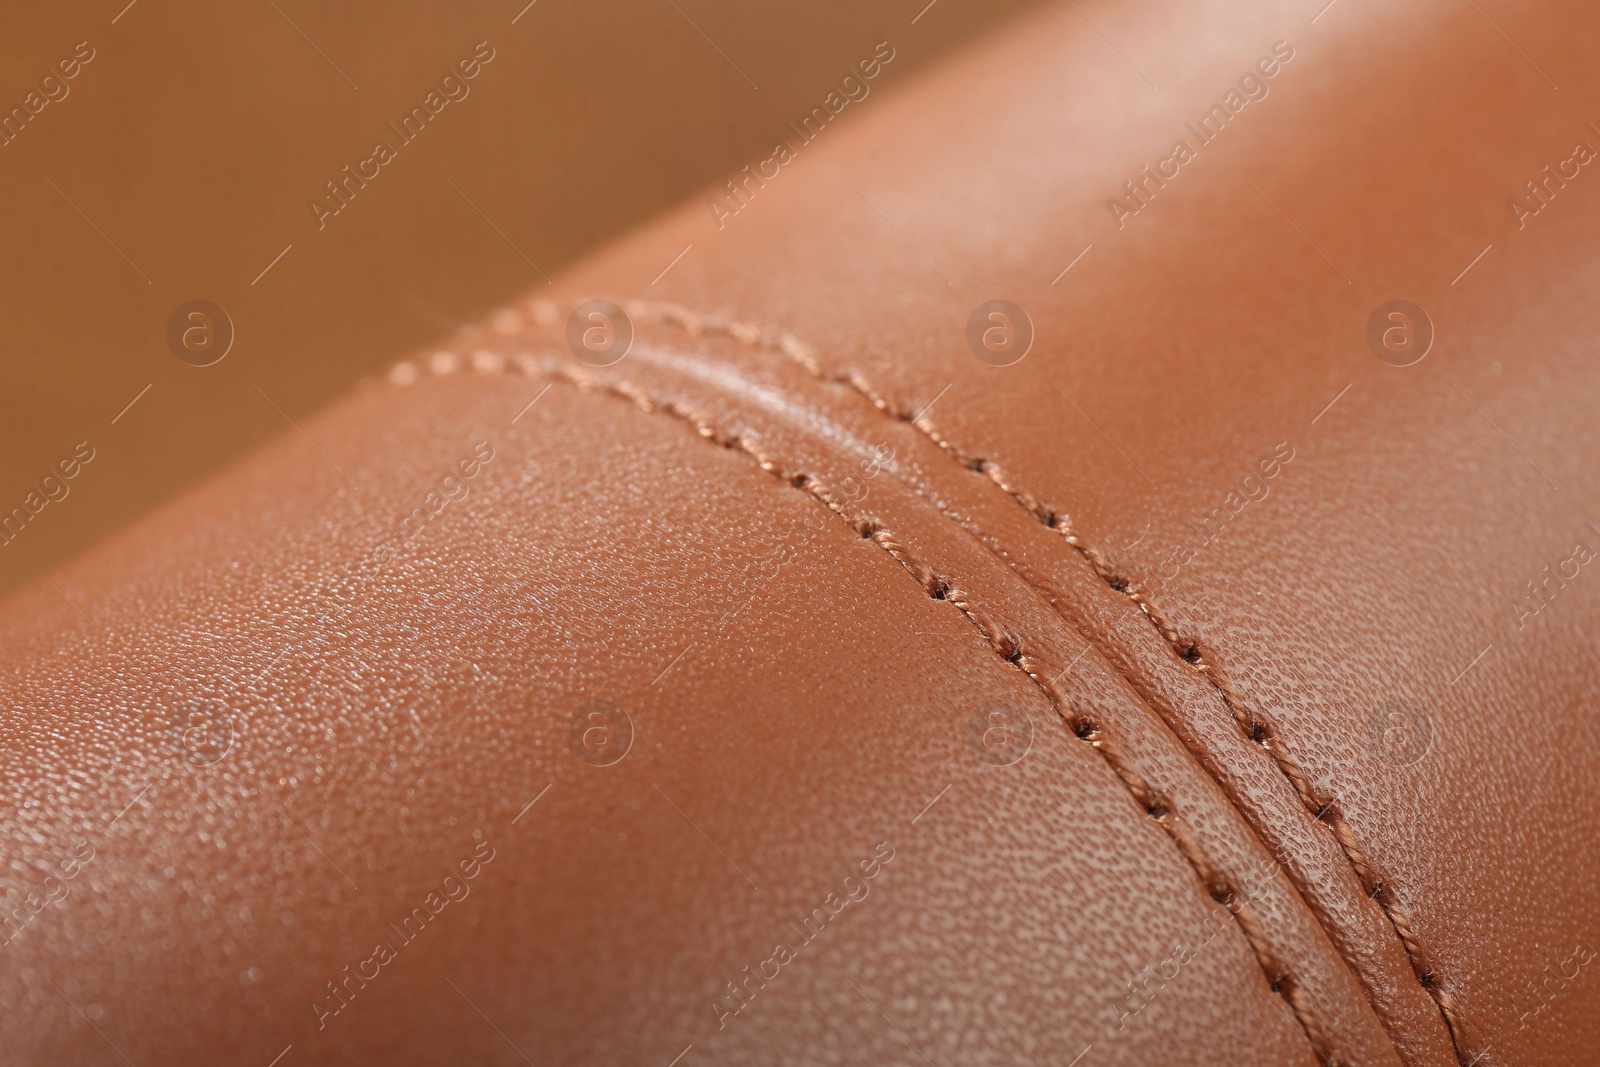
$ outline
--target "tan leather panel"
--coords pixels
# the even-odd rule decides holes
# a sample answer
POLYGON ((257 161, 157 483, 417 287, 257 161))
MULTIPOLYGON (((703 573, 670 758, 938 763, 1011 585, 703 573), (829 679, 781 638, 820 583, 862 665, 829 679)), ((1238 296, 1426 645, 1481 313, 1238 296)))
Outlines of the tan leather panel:
POLYGON ((1084 5, 1040 10, 864 110, 761 181, 715 189, 380 381, 4 608, 3 656, 14 717, 0 757, 19 804, 3 815, 23 850, 13 890, 69 893, 19 924, 0 994, 21 1061, 203 1060, 221 1046, 318 1062, 499 1058, 511 1062, 1585 1063, 1598 1035, 1592 978, 1594 602, 1585 582, 1597 530, 1589 292, 1598 207, 1585 185, 1586 9, 1553 3, 1516 25, 1503 12, 1431 3, 1399 13, 1349 0, 1314 11, 1262 5, 1084 5), (569 312, 592 297, 623 304, 635 338, 622 362, 594 369, 565 354, 569 312), (995 298, 1022 305, 1036 334, 1022 361, 996 367, 969 348, 969 316, 995 298), (1436 335, 1420 362, 1382 346, 1388 301, 1420 303, 1436 335), (633 747, 608 767, 591 742, 629 711, 633 747), (380 960, 366 944, 407 913, 423 932, 380 960), (999 767, 1024 722, 1034 741, 1021 762, 999 767), (815 938, 789 925, 820 905, 828 921, 815 938))
MULTIPOLYGON (((8 836, 30 839, 28 862, 84 838, 94 856, 7 949, 8 1046, 21 1062, 98 1062, 112 1043, 135 1062, 200 1062, 222 1047, 265 1062, 289 1044, 297 1062, 505 1060, 514 1046, 536 1063, 668 1061, 688 1044, 700 1062, 889 1062, 915 1054, 993 1064, 1095 1057, 1145 1063, 1181 1046, 1194 1063, 1316 1062, 1240 928, 1094 745, 1067 732, 1037 684, 988 645, 955 599, 931 599, 905 561, 742 453, 703 441, 686 421, 610 393, 466 371, 371 389, 305 428, 327 458, 292 437, 54 579, 82 619, 45 587, 13 602, 6 640, 11 699, 34 710, 6 746, 7 780, 55 802, 9 816, 8 836), (611 766, 585 764, 571 746, 571 719, 600 699, 632 716, 632 748, 611 766), (969 720, 998 702, 1028 715, 1033 748, 1011 767, 980 761, 969 720), (217 700, 231 716, 231 746, 175 737, 170 717, 197 700, 217 700), (441 483, 468 487, 403 544, 385 524, 441 483)), ((1175 769, 1174 794, 1201 797, 1184 815, 1237 842, 1244 828, 1194 769, 1175 769)), ((1074 696, 1121 718, 1138 710, 1115 676, 1087 671, 1074 696)), ((1293 924, 1292 892, 1268 863, 1245 891, 1272 895, 1272 921, 1293 924)), ((995 591, 995 609, 1049 611, 1016 582, 995 591)))

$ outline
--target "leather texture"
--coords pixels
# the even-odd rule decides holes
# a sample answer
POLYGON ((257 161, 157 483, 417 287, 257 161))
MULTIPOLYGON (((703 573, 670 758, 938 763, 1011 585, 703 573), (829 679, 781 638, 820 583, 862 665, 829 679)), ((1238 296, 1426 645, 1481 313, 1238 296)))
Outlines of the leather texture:
POLYGON ((794 151, 773 177, 714 188, 476 328, 426 352, 5 606, 7 737, 9 896, 54 895, 7 941, 0 985, 8 1062, 334 1062, 1583 1064, 1600 1038, 1594 951, 1596 605, 1587 566, 1597 539, 1592 292, 1600 210, 1573 142, 1600 144, 1582 109, 1600 87, 1581 43, 1595 16, 1577 3, 1511 14, 1435 3, 1400 12, 1347 1, 1324 10, 1232 4, 1040 8, 794 151), (973 310, 1001 298, 1025 310, 1035 336, 1021 361, 995 367, 967 343, 973 310), (569 316, 594 298, 619 304, 634 340, 606 367, 569 352, 569 316), (1434 334, 1423 358, 1401 357, 1368 339, 1368 320, 1395 298, 1424 307, 1434 334))

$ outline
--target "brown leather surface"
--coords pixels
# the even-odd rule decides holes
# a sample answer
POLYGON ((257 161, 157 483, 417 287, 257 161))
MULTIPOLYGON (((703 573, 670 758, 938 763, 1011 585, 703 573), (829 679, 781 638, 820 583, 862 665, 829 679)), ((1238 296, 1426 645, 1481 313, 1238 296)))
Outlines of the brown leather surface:
POLYGON ((700 196, 450 344, 424 351, 250 460, 6 604, 7 780, 15 888, 66 886, 6 947, 0 994, 16 1062, 203 1061, 224 1047, 247 1062, 636 1062, 1584 1064, 1600 1033, 1593 975, 1595 603, 1585 584, 1595 538, 1595 380, 1588 306, 1600 209, 1581 169, 1520 220, 1507 201, 1587 141, 1587 11, 1554 3, 1523 16, 1429 3, 1401 14, 1348 0, 1320 11, 1236 5, 1043 8, 861 111, 719 211, 700 196), (591 297, 622 303, 636 335, 624 359, 596 369, 567 352, 567 315, 591 297), (967 348, 968 316, 992 298, 1021 304, 1037 333, 1021 362, 995 368, 967 348), (1425 307, 1437 336, 1421 361, 1395 367, 1367 347, 1368 317, 1394 298, 1425 307), (1237 86, 1225 128, 1139 204, 1122 188, 1237 86), (584 762, 584 739, 614 708, 631 716, 632 748, 608 767, 584 762), (438 886, 469 897, 437 904, 414 942, 390 927, 438 886), (378 938, 398 945, 372 978, 348 978, 378 938), (494 850, 469 881, 441 882, 477 848, 494 850), (95 851, 68 879, 64 864, 80 840, 95 851), (819 906, 827 921, 813 938, 794 925, 819 906), (1026 755, 1003 743, 1027 721, 1026 755))
MULTIPOLYGON (((515 1059, 475 1005, 535 1063, 666 1062, 691 1043, 700 1062, 893 1062, 913 1053, 894 1025, 929 1056, 994 1062, 1069 1061, 1086 1047, 1147 1063, 1179 1043, 1200 1063, 1315 1062, 1267 984, 1243 929, 1211 900, 1189 864, 1094 747, 1064 731, 1043 691, 997 653, 952 600, 934 601, 909 567, 801 491, 700 439, 681 419, 561 383, 512 428, 539 381, 461 375, 374 390, 308 430, 361 489, 359 509, 339 477, 299 440, 285 441, 188 503, 219 520, 198 527, 173 510, 57 583, 76 602, 105 585, 120 592, 88 605, 102 638, 46 588, 17 600, 7 661, 47 665, 54 645, 86 670, 17 669, 7 689, 38 712, 7 778, 62 799, 22 820, 39 842, 89 840, 95 858, 7 949, 8 1043, 21 1062, 98 1062, 107 1045, 65 1002, 78 1004, 132 1061, 201 1062, 222 1043, 264 1063, 288 1044, 303 1062, 500 1062, 515 1059), (471 487, 389 563, 325 593, 332 573, 389 539, 382 520, 401 514, 481 439, 495 449, 471 487), (170 715, 197 699, 226 703, 239 733, 217 763, 188 768, 172 752, 170 715), (569 723, 597 699, 629 711, 635 733, 628 756, 609 768, 580 763, 569 746, 569 723), (1029 715, 1036 743, 1014 767, 981 762, 969 719, 999 704, 1029 715), (481 839, 495 857, 412 945, 392 930, 481 839), (713 1009, 782 942, 798 956, 733 1019, 713 1009), (382 941, 397 957, 343 1007, 326 988, 382 941), (866 891, 804 945, 794 924, 863 884, 866 891), (107 721, 70 709, 94 707, 111 668, 127 711, 107 721), (894 854, 871 881, 844 878, 883 843, 894 854), (1114 1007, 1137 1004, 1128 981, 1152 1001, 1122 1027, 1114 1007), (76 772, 86 785, 75 802, 50 785, 76 772), (139 562, 170 553, 190 562, 177 574, 139 562), (286 500, 283 512, 247 517, 265 497, 286 500)), ((1382 1051, 1377 1023, 1287 883, 1220 794, 1119 679, 1089 652, 1061 685, 1175 804, 1257 910, 1321 948, 1322 997, 1382 1051)), ((971 583, 974 608, 1034 634, 1055 673, 1086 648, 1029 590, 886 475, 873 499, 901 502, 922 551, 971 583)))

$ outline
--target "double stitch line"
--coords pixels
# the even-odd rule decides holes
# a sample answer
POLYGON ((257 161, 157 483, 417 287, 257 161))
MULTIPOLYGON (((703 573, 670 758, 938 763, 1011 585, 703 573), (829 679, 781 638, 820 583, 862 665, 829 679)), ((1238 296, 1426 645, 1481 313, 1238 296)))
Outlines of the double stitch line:
POLYGON ((1469 1063, 1456 1004, 1430 965, 1409 915, 1368 860, 1334 797, 1322 795, 1314 786, 1269 715, 1248 707, 1231 682, 1208 660, 1200 642, 1184 635, 1135 583, 1118 573, 1101 551, 1086 542, 1072 526, 1068 515, 1050 506, 1012 480, 997 462, 967 452, 940 433, 929 417, 896 407, 856 371, 826 371, 810 346, 788 332, 774 333, 753 324, 703 317, 675 305, 632 300, 624 308, 636 319, 673 325, 690 335, 723 334, 750 348, 782 354, 820 382, 846 385, 886 416, 910 424, 964 468, 982 474, 1043 525, 1055 531, 1085 559, 1099 579, 1134 603, 1173 651, 1214 688, 1247 739, 1269 755, 1314 821, 1328 827, 1366 893, 1375 901, 1397 935, 1418 982, 1436 1004, 1444 1020, 1459 1062, 1469 1063))
MULTIPOLYGON (((879 521, 853 511, 815 474, 789 469, 742 437, 725 432, 704 417, 663 396, 653 397, 625 380, 603 380, 564 365, 541 366, 530 358, 509 362, 497 353, 481 352, 469 364, 478 373, 500 374, 516 367, 532 378, 541 375, 590 394, 601 394, 624 400, 646 413, 663 413, 685 423, 709 444, 749 455, 763 471, 791 488, 807 494, 843 520, 861 538, 872 541, 894 559, 931 599, 950 602, 976 629, 999 658, 1026 674, 1075 736, 1099 753, 1147 816, 1165 830, 1212 899, 1228 911, 1237 922, 1272 991, 1282 996, 1312 1049, 1328 1067, 1340 1067, 1344 1060, 1318 1022, 1300 981, 1278 957, 1248 900, 1213 863, 1169 799, 1147 782, 1122 749, 1092 718, 1080 712, 1049 674, 1049 668, 1035 659, 1005 627, 969 601, 966 591, 919 558, 879 521)), ((464 363, 451 352, 435 355, 430 367, 437 376, 456 372, 464 363)), ((416 379, 415 369, 404 363, 389 376, 399 385, 416 379)))

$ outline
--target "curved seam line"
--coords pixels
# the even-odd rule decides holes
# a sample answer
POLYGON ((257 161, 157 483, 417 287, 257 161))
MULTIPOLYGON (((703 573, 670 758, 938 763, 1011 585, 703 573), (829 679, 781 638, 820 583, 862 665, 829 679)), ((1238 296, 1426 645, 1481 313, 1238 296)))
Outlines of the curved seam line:
POLYGON ((1361 885, 1392 926, 1417 980, 1441 1013, 1458 1060, 1465 1067, 1470 1061, 1463 1049, 1463 1037, 1454 1003, 1423 959, 1425 951, 1412 929, 1411 920, 1394 900, 1391 888, 1375 874, 1333 797, 1320 797, 1269 716, 1249 709, 1230 682, 1207 659, 1200 643, 1183 635, 1132 581, 1119 575, 1102 554, 1078 535, 1066 514, 1050 507, 1011 480, 997 462, 970 454, 939 433, 926 414, 897 409, 856 371, 829 372, 818 363, 812 348, 788 332, 774 336, 757 325, 703 317, 675 305, 630 300, 625 306, 630 315, 676 326, 694 338, 706 333, 723 333, 750 348, 780 353, 821 382, 847 385, 887 417, 910 424, 961 466, 983 474, 1038 521, 1059 533, 1088 563, 1096 575, 1138 607, 1178 657, 1213 686, 1246 737, 1267 752, 1315 822, 1327 825, 1361 885))
MULTIPOLYGON (((630 402, 643 412, 669 414, 686 424, 709 444, 749 455, 761 469, 785 485, 807 494, 839 517, 864 539, 872 540, 898 563, 931 599, 950 601, 1006 663, 1019 669, 1041 690, 1050 706, 1075 735, 1100 753, 1146 815, 1161 826, 1196 874, 1207 894, 1236 920, 1272 992, 1282 995, 1314 1055, 1331 1067, 1343 1062, 1337 1049, 1318 1024, 1296 977, 1278 958, 1248 904, 1250 895, 1239 893, 1224 874, 1218 871, 1170 801, 1146 782, 1121 749, 1096 723, 1073 710, 1070 698, 1058 691, 1055 680, 1043 680, 1039 667, 1004 627, 968 601, 966 592, 919 559, 886 528, 874 519, 852 514, 822 480, 808 473, 788 470, 736 434, 726 434, 708 420, 664 396, 652 398, 624 380, 606 381, 563 366, 521 368, 531 377, 536 373, 589 394, 600 393, 630 402)), ((508 368, 500 357, 473 360, 472 370, 497 374, 508 368)), ((460 365, 453 360, 433 366, 438 375, 453 373, 460 365)), ((410 378, 394 378, 403 385, 410 378)))

